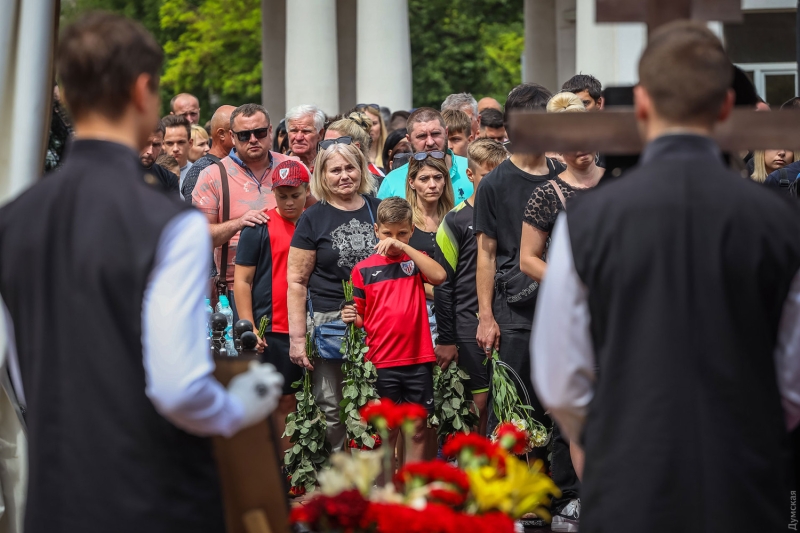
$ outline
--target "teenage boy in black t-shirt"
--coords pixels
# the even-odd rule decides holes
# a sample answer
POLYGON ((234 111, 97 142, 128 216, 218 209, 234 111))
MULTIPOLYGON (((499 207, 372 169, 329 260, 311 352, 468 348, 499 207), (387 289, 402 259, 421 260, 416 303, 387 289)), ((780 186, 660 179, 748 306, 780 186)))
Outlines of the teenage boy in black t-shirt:
MULTIPOLYGON (((277 205, 275 209, 267 211, 268 221, 264 224, 244 228, 241 233, 235 261, 234 280, 234 294, 240 318, 251 321, 256 332, 263 317, 270 319, 264 337, 259 339, 258 350, 263 353, 262 361, 272 363, 284 377, 283 394, 272 417, 279 434, 283 435, 286 416, 296 410, 296 401, 292 384, 302 378, 303 368, 290 362, 287 299, 287 262, 291 240, 307 199, 310 178, 308 169, 298 161, 288 160, 277 165, 272 174, 273 178, 272 189, 277 205)), ((281 437, 282 450, 289 449, 290 437, 281 437)))
MULTIPOLYGON (((530 398, 534 417, 547 426, 551 424, 535 394, 531 382, 529 344, 537 286, 519 270, 519 248, 525 205, 534 188, 541 183, 555 178, 565 168, 559 163, 549 159, 542 154, 518 154, 512 151, 512 156, 484 178, 476 194, 474 209, 474 229, 478 243, 477 266, 477 285, 479 312, 477 342, 487 357, 493 349, 498 349, 501 359, 510 365, 519 375, 530 398)), ((517 110, 545 110, 551 94, 546 88, 531 82, 515 87, 509 94, 505 109, 506 124, 510 113, 517 110)))

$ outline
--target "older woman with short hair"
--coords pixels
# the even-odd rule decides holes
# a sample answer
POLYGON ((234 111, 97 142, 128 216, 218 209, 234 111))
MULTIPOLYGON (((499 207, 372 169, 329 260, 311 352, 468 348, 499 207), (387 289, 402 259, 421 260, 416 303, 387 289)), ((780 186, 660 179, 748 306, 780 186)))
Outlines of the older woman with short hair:
POLYGON ((332 139, 320 142, 310 189, 319 202, 307 209, 298 222, 292 241, 288 259, 288 311, 290 343, 290 358, 295 363, 312 371, 312 389, 317 403, 325 415, 327 423, 327 439, 335 451, 343 448, 345 429, 339 418, 339 404, 342 399, 342 361, 336 343, 336 332, 345 330, 341 317, 341 308, 344 301, 342 282, 350 279, 351 271, 355 264, 371 255, 376 241, 374 226, 379 200, 368 195, 374 190, 374 179, 367 168, 367 159, 357 146, 332 139), (310 362, 306 351, 305 334, 313 329, 316 337, 315 342, 319 357, 310 362))

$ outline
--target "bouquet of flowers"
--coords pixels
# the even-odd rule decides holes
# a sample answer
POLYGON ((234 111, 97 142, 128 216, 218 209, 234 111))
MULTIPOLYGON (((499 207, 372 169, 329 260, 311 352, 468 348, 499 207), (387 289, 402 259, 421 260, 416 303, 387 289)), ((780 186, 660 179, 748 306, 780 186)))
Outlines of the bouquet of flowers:
MULTIPOLYGON (((377 371, 373 363, 365 360, 365 354, 369 351, 365 341, 366 333, 362 328, 356 328, 354 323, 348 325, 340 352, 344 355, 342 367, 344 376, 343 391, 343 399, 340 405, 340 418, 346 429, 346 438, 350 449, 370 450, 381 446, 381 438, 372 426, 362 420, 358 411, 369 402, 378 398, 374 385, 377 379, 377 371)), ((353 288, 352 281, 342 281, 346 303, 353 303, 353 288)))
POLYGON ((500 423, 492 434, 492 440, 497 441, 500 437, 497 431, 504 426, 503 421, 511 424, 527 437, 526 445, 517 449, 521 450, 516 454, 521 455, 529 452, 535 447, 544 447, 549 441, 550 435, 545 427, 531 416, 532 407, 524 403, 517 392, 517 388, 508 373, 514 371, 500 360, 498 352, 493 350, 491 358, 486 361, 491 361, 492 367, 491 395, 493 399, 493 411, 500 423))
MULTIPOLYGON (((486 532, 513 533, 514 519, 532 511, 547 517, 545 508, 552 496, 560 495, 550 478, 541 472, 541 462, 531 467, 511 454, 511 450, 524 444, 525 435, 509 432, 497 443, 475 434, 458 433, 447 439, 444 452, 458 460, 457 467, 440 460, 407 464, 383 487, 373 487, 380 470, 380 452, 353 455, 339 454, 332 458, 333 467, 319 476, 321 493, 303 505, 292 510, 290 521, 304 523, 314 531, 344 531, 352 533, 481 533, 486 532)), ((390 428, 401 427, 405 435, 410 435, 416 421, 425 416, 425 410, 420 406, 406 404, 396 405, 388 400, 369 403, 361 412, 364 419, 373 423, 378 431, 386 434, 390 428)), ((385 460, 394 452, 385 447, 382 451, 385 460)))
MULTIPOLYGON (((307 370, 303 378, 292 384, 294 388, 303 387, 300 391, 296 393, 297 403, 297 408, 296 412, 289 414, 286 420, 285 436, 291 437, 292 447, 285 451, 284 462, 289 473, 288 477, 291 487, 289 492, 293 495, 298 496, 314 490, 317 480, 317 472, 328 465, 329 457, 331 451, 330 446, 326 439, 326 419, 317 405, 311 390, 311 373, 307 370)), ((306 340, 306 353, 310 360, 313 358, 313 345, 308 334, 306 340)))
POLYGON ((463 381, 469 380, 469 375, 457 366, 456 362, 452 361, 445 371, 438 366, 434 366, 433 374, 434 380, 434 414, 429 417, 429 425, 437 427, 437 434, 442 437, 461 432, 469 433, 472 427, 477 426, 479 418, 472 400, 467 400, 463 381))

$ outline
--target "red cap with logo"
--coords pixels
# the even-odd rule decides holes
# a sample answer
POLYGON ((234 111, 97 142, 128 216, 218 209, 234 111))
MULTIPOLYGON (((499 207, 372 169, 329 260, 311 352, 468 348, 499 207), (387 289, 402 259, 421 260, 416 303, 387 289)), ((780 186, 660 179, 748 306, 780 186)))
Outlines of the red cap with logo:
POLYGON ((297 161, 291 160, 280 162, 273 170, 272 175, 272 188, 284 186, 296 187, 302 184, 308 184, 310 181, 310 173, 306 166, 297 161))

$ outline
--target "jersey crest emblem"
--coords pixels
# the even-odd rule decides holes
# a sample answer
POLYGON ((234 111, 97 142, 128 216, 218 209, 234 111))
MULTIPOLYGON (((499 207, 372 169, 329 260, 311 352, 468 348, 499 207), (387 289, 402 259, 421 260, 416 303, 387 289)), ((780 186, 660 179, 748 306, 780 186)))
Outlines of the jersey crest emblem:
POLYGON ((413 261, 409 260, 410 261, 401 262, 401 268, 404 273, 408 276, 411 276, 414 272, 415 265, 413 261))

